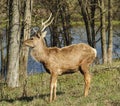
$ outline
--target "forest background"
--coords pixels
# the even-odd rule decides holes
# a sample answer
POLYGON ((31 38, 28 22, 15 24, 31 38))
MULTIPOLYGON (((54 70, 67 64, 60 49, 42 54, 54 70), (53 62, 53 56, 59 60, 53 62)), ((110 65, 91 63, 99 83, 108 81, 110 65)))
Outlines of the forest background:
MULTIPOLYGON (((1 60, 0 65, 0 81, 3 82, 7 83, 7 86, 10 87, 14 88, 24 84, 27 77, 27 65, 29 53, 29 49, 28 48, 23 46, 23 41, 29 38, 32 33, 34 27, 36 31, 40 31, 41 23, 42 19, 44 20, 48 18, 50 13, 52 13, 54 20, 52 24, 50 25, 49 29, 51 36, 50 40, 51 42, 49 46, 53 47, 54 46, 60 47, 67 46, 71 44, 71 28, 75 27, 76 26, 81 26, 85 28, 87 41, 88 44, 93 47, 96 48, 96 44, 99 40, 101 42, 102 60, 102 64, 107 64, 109 65, 113 63, 113 31, 115 27, 120 25, 120 0, 1 0, 0 3, 0 18, 1 16, 0 25, 0 56, 1 60), (97 36, 98 33, 100 33, 100 37, 98 39, 97 36), (60 37, 62 37, 62 40, 60 40, 60 37)), ((116 36, 120 36, 120 32, 116 32, 116 36)), ((98 64, 97 60, 96 58, 96 63, 98 64)), ((119 44, 118 47, 119 49, 119 44)))

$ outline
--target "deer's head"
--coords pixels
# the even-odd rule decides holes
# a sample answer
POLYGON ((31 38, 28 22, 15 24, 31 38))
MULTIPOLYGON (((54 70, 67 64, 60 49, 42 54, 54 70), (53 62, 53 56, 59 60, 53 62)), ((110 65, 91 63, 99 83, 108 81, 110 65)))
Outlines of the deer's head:
POLYGON ((54 18, 50 18, 52 17, 52 13, 51 13, 48 19, 47 19, 44 23, 42 19, 42 26, 41 24, 42 30, 41 28, 40 33, 36 32, 34 28, 33 29, 35 35, 31 37, 31 38, 24 41, 24 45, 29 46, 27 47, 32 47, 33 48, 39 45, 43 45, 41 44, 45 43, 44 38, 46 35, 47 31, 45 30, 52 22, 54 18))

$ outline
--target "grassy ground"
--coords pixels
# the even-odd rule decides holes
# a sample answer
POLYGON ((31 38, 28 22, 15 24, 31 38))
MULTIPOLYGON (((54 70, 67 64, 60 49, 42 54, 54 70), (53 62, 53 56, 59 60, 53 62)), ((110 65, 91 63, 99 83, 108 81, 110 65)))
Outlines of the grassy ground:
POLYGON ((88 97, 83 97, 84 81, 83 76, 79 73, 78 73, 67 75, 60 76, 58 79, 57 96, 57 100, 50 103, 48 102, 49 98, 49 79, 50 75, 46 73, 30 75, 27 80, 26 84, 22 87, 13 89, 8 88, 4 85, 1 83, 0 87, 0 106, 120 106, 120 66, 119 68, 120 62, 116 62, 112 65, 112 69, 111 66, 99 65, 92 67, 91 68, 92 79, 90 91, 88 97), (24 95, 23 93, 24 91, 24 95))

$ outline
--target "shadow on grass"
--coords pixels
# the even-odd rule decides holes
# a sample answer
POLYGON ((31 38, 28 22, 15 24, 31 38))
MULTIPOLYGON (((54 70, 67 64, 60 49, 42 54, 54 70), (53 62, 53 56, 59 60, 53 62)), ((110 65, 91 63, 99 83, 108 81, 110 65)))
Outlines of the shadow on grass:
MULTIPOLYGON (((28 96, 23 96, 18 98, 12 99, 7 99, 5 98, 0 100, 0 102, 5 101, 11 103, 15 102, 16 101, 20 101, 23 102, 21 101, 25 102, 23 101, 28 102, 30 102, 34 99, 39 99, 40 98, 47 102, 49 102, 45 100, 45 98, 51 96, 48 94, 38 94, 40 95, 28 96)), ((62 95, 66 93, 64 92, 57 92, 56 96, 57 95, 62 95)))

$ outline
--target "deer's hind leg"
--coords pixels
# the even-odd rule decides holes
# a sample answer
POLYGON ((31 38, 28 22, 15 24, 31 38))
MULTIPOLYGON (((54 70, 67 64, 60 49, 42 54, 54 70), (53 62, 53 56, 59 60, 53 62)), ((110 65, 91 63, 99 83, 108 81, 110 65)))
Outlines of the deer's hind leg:
POLYGON ((80 71, 84 76, 85 85, 84 92, 84 93, 85 98, 88 94, 89 88, 90 88, 91 76, 88 69, 89 69, 89 65, 84 64, 83 63, 79 69, 80 71))

